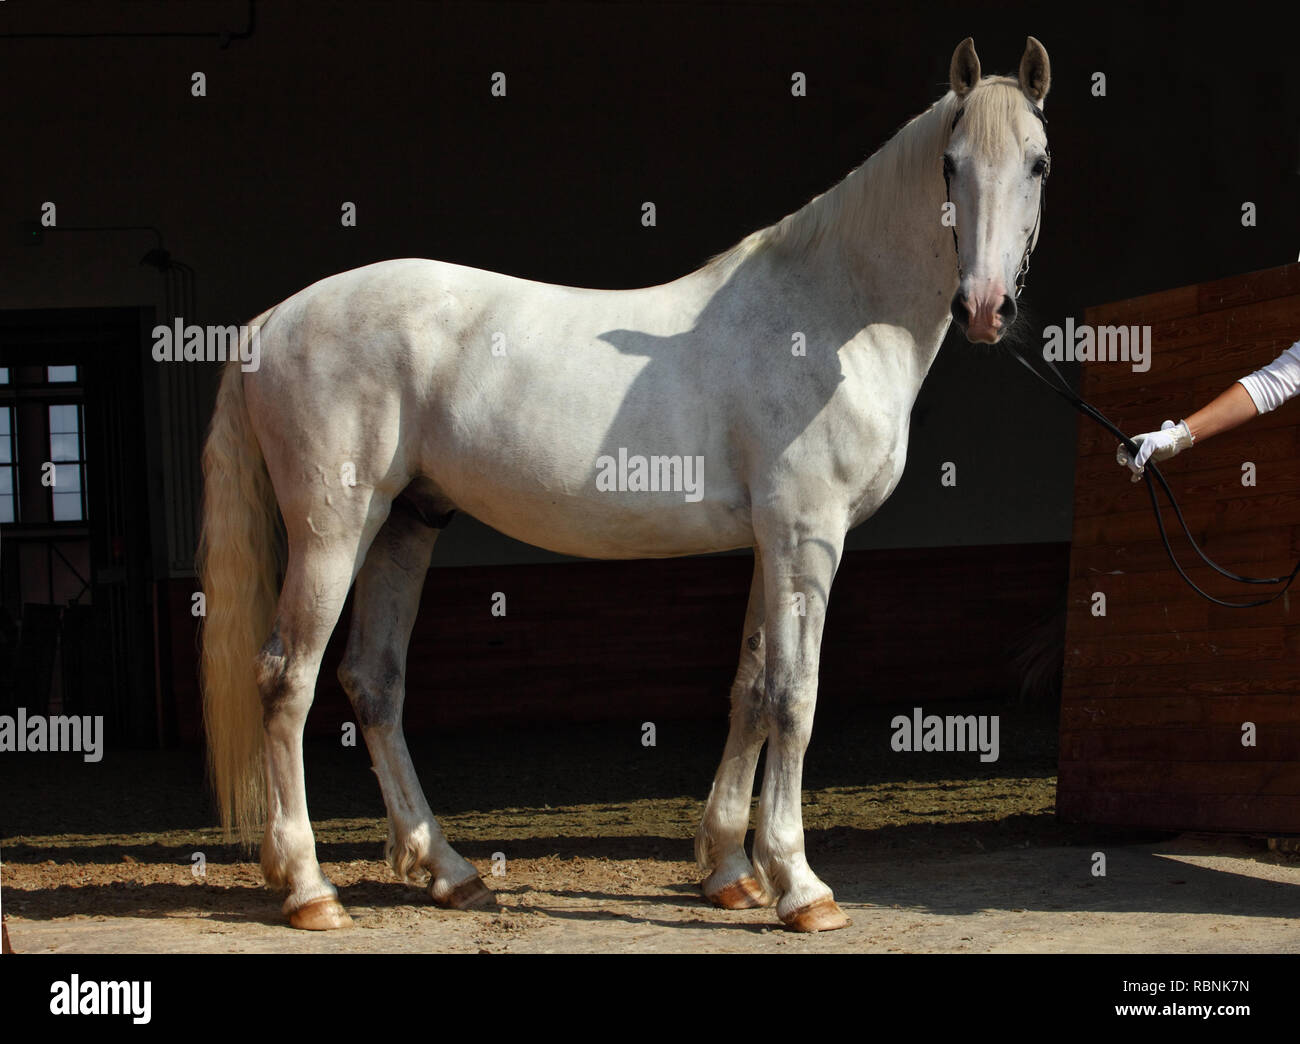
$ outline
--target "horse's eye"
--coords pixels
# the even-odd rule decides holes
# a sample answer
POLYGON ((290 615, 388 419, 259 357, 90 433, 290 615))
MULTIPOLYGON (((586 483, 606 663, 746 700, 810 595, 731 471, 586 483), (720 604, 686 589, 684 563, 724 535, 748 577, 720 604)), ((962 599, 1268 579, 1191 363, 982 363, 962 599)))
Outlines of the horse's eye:
POLYGON ((1032 169, 1033 176, 1041 176, 1045 174, 1048 168, 1048 163, 1046 158, 1039 158, 1035 163, 1032 169))
POLYGON ((950 155, 945 154, 943 157, 943 171, 945 178, 951 178, 955 172, 955 165, 950 155))

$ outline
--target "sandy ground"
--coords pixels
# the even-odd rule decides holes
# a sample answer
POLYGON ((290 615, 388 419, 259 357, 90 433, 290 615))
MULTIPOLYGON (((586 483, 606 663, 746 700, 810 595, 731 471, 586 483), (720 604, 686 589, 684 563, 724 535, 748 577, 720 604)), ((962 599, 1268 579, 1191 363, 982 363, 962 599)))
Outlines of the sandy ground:
POLYGON ((874 732, 836 732, 810 755, 804 811, 809 858, 854 922, 844 931, 806 937, 782 929, 771 910, 717 911, 701 899, 690 845, 720 742, 719 726, 695 724, 669 731, 681 749, 642 750, 615 725, 448 738, 416 758, 445 830, 498 894, 498 909, 467 912, 440 911, 416 888, 396 881, 381 857, 386 825, 364 751, 309 747, 308 776, 320 855, 356 925, 343 932, 303 933, 286 928, 256 866, 212 829, 195 752, 137 752, 101 766, 6 759, 0 892, 12 944, 18 952, 1054 952, 1300 953, 1300 857, 1244 837, 1146 835, 1062 825, 1053 814, 1052 722, 1027 718, 1018 723, 1020 741, 993 767, 952 755, 894 755, 874 732), (1106 854, 1106 877, 1093 876, 1093 852, 1106 854), (203 851, 207 872, 196 877, 191 859, 203 851), (494 852, 504 853, 504 875, 492 875, 494 852), (677 794, 688 777, 699 794, 677 794), (532 795, 527 805, 500 799, 532 795), (511 751, 509 766, 491 759, 511 751))
POLYGON ((784 931, 767 911, 728 912, 712 909, 698 896, 693 865, 679 860, 552 858, 519 860, 493 881, 501 909, 460 913, 438 910, 413 888, 348 882, 381 876, 382 863, 325 864, 356 922, 348 931, 324 934, 295 932, 281 925, 275 899, 257 886, 253 867, 210 868, 208 883, 190 883, 179 867, 173 885, 140 884, 126 868, 114 886, 80 884, 73 870, 67 893, 136 890, 140 902, 114 901, 102 912, 70 912, 98 907, 83 894, 67 894, 56 916, 22 916, 32 906, 12 883, 7 890, 11 941, 18 952, 789 952, 1300 953, 1300 864, 1236 842, 1188 836, 1171 842, 1108 847, 1108 878, 1092 879, 1087 851, 1073 846, 916 858, 897 853, 874 859, 822 858, 817 864, 853 921, 846 930, 812 937, 784 931))

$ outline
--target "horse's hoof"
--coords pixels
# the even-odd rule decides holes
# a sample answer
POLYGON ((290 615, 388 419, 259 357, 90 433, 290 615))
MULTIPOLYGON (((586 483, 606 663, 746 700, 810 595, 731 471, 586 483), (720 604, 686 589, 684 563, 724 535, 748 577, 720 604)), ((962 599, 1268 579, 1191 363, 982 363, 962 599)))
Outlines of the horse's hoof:
POLYGON ((716 906, 724 909, 735 910, 753 909, 769 905, 770 900, 757 880, 752 875, 746 875, 712 892, 705 891, 706 898, 716 906))
POLYGON ((430 888, 431 897, 437 905, 449 909, 467 910, 488 905, 495 905, 495 895, 479 878, 475 877, 461 883, 445 896, 441 897, 430 888))
POLYGON ((836 930, 850 925, 851 921, 840 909, 833 899, 828 897, 804 906, 780 918, 784 924, 792 930, 808 933, 836 930))
POLYGON ((326 897, 311 902, 292 912, 289 917, 290 926, 296 929, 319 931, 350 927, 354 923, 337 899, 330 897, 326 897))

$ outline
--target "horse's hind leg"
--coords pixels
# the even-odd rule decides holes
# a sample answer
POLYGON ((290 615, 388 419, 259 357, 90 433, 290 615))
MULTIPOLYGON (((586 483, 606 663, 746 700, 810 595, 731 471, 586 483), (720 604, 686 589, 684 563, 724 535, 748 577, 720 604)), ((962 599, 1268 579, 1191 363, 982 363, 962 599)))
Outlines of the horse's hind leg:
POLYGON ((260 862, 268 884, 288 890, 283 909, 294 928, 323 929, 345 927, 352 922, 337 899, 337 891, 318 866, 306 798, 302 745, 303 727, 312 702, 320 662, 343 605, 358 563, 387 513, 388 502, 376 495, 363 501, 312 502, 314 512, 299 504, 284 513, 289 526, 288 560, 273 633, 257 655, 256 665, 263 706, 265 757, 267 780, 267 821, 260 862))
POLYGON ((711 872, 702 885, 705 896, 716 905, 730 909, 745 909, 768 904, 772 899, 766 895, 743 848, 749 820, 756 764, 768 729, 763 708, 764 674, 764 586, 761 560, 757 549, 747 610, 739 665, 731 691, 731 722, 726 745, 696 838, 696 858, 701 868, 711 872))
POLYGON ((421 870, 428 870, 430 895, 439 905, 464 909, 492 900, 492 893, 481 881, 475 868, 449 846, 426 800, 408 752, 401 724, 406 654, 432 549, 439 531, 417 518, 399 501, 373 543, 356 582, 351 631, 339 677, 352 702, 378 776, 388 812, 389 830, 387 857, 399 879, 412 881, 421 870))

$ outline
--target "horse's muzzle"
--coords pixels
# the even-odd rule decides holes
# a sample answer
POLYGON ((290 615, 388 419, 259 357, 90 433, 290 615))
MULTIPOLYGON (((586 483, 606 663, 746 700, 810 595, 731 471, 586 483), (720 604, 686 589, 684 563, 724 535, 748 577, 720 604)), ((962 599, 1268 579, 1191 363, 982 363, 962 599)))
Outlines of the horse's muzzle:
POLYGON ((954 320, 972 343, 997 343, 1015 321, 1017 314, 1017 305, 1014 297, 1006 293, 986 295, 973 298, 959 288, 951 303, 951 312, 954 320))

